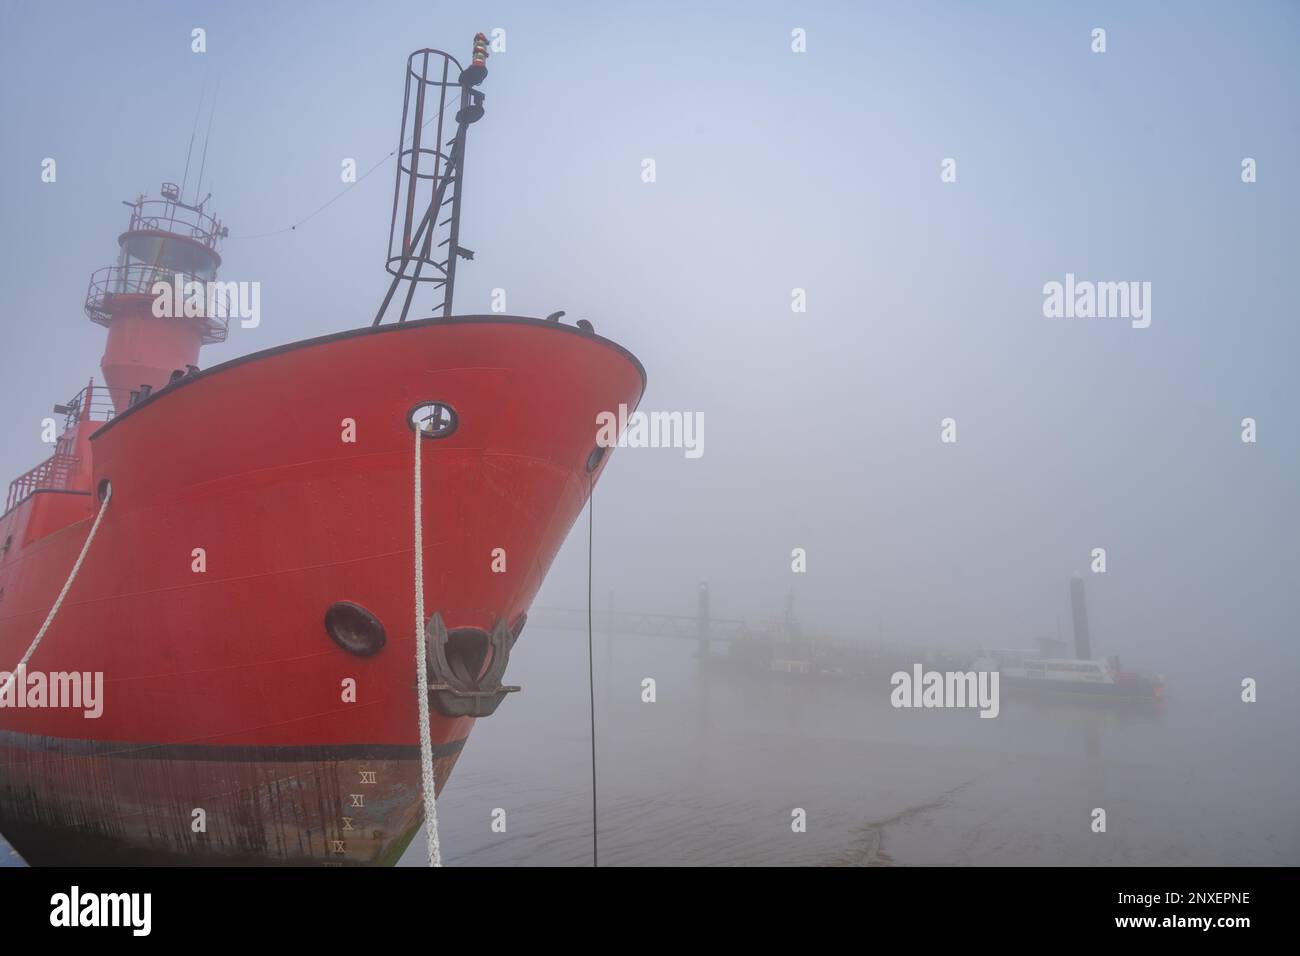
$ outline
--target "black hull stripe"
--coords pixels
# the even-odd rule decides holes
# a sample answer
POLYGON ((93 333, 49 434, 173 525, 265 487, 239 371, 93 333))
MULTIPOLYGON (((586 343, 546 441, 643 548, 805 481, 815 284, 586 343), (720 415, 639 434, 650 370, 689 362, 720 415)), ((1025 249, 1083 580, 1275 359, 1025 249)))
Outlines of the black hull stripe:
MULTIPOLYGON (((98 741, 24 734, 0 730, 0 746, 6 746, 54 757, 82 756, 127 759, 245 762, 326 762, 363 759, 418 760, 420 755, 419 744, 409 744, 251 745, 221 745, 186 743, 141 743, 122 741, 98 741)), ((433 745, 433 757, 438 758, 459 753, 467 742, 463 739, 433 745)))

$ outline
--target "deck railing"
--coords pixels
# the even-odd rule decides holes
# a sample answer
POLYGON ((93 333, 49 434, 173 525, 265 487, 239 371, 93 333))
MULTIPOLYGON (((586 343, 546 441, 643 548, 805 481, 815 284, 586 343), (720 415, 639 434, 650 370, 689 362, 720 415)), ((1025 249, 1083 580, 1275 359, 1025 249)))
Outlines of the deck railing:
POLYGON ((80 459, 76 456, 76 437, 75 426, 82 421, 106 421, 114 417, 116 410, 108 387, 91 383, 68 402, 54 406, 53 412, 64 417, 64 430, 55 445, 54 454, 10 483, 4 511, 7 512, 38 490, 69 490, 80 459))
POLYGON ((68 402, 55 406, 53 411, 64 416, 64 429, 65 433, 72 429, 79 421, 106 421, 114 417, 116 411, 114 403, 109 394, 111 390, 106 386, 92 384, 82 390, 68 402))
POLYGON ((128 264, 105 267, 94 272, 90 279, 84 306, 85 314, 98 324, 108 326, 112 320, 114 298, 121 296, 154 296, 156 282, 166 283, 174 300, 178 278, 182 295, 181 301, 170 303, 174 311, 181 312, 185 304, 186 287, 196 284, 202 287, 203 304, 200 316, 190 317, 201 320, 204 345, 225 341, 230 317, 230 303, 222 292, 226 287, 219 282, 149 264, 133 262, 128 264))
POLYGON ((10 483, 5 509, 6 513, 37 490, 66 490, 69 486, 79 460, 71 455, 57 452, 55 454, 10 483))
POLYGON ((148 199, 141 197, 133 203, 127 203, 132 209, 129 231, 159 231, 192 239, 201 243, 209 249, 215 249, 218 240, 229 234, 222 223, 204 211, 201 204, 197 207, 178 202, 179 190, 172 184, 164 184, 162 199, 148 199), (169 188, 175 192, 169 196, 169 188))

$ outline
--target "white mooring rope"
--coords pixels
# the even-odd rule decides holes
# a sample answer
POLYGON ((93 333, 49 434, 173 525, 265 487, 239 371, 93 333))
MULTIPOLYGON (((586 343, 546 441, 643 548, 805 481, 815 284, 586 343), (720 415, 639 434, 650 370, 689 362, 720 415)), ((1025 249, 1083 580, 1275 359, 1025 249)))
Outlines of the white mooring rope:
POLYGON ((111 498, 111 483, 105 486, 105 495, 100 508, 87 537, 66 581, 58 595, 44 622, 24 655, 11 673, 4 686, 0 688, 0 696, 7 692, 9 686, 16 678, 19 672, 29 661, 50 627, 72 585, 75 580, 98 530, 111 498))
POLYGON ((436 813, 436 805, 429 709, 422 555, 422 530, 421 457, 423 436, 417 424, 414 428, 415 436, 413 511, 414 515, 414 573, 417 683, 422 784, 425 808, 425 826, 428 844, 429 867, 440 867, 441 863, 436 813))

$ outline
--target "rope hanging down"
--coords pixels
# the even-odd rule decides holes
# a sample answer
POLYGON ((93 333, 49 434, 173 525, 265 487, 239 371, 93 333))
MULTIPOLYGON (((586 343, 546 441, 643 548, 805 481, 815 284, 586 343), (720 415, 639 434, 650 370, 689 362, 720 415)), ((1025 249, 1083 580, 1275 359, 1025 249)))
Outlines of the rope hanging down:
POLYGON ((10 684, 15 680, 20 670, 28 663, 50 627, 73 583, 94 540, 108 506, 112 494, 111 483, 105 486, 105 494, 98 513, 87 537, 67 579, 42 625, 28 649, 10 675, 4 686, 0 688, 0 696, 7 692, 10 684))
POLYGON ((594 544, 594 476, 589 474, 588 519, 588 565, 587 600, 589 687, 591 742, 592 796, 592 823, 593 867, 598 867, 597 781, 595 704, 594 693, 594 664, 592 610, 592 575, 594 544))
POLYGON ((421 768, 425 810, 425 826, 428 844, 429 867, 441 867, 441 862, 436 813, 436 801, 431 740, 423 582, 422 503, 421 459, 423 435, 417 424, 413 429, 415 435, 413 508, 414 516, 414 576, 417 682, 421 768))

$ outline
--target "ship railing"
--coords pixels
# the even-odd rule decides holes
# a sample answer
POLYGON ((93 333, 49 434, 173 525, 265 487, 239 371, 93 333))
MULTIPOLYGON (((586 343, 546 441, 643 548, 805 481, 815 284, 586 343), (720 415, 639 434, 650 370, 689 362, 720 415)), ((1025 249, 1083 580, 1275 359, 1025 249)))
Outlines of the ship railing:
POLYGON ((38 490, 65 490, 69 487, 78 462, 77 457, 57 451, 55 454, 10 483, 4 512, 7 512, 38 490))
POLYGON ((90 279, 84 306, 85 313, 93 321, 106 327, 111 324, 115 296, 166 296, 166 304, 173 317, 195 319, 201 323, 203 345, 226 341, 231 305, 226 296, 226 285, 217 281, 144 263, 133 262, 125 265, 108 266, 93 273, 90 279), (154 291, 159 282, 167 284, 168 292, 154 291), (187 304, 198 315, 186 315, 187 304), (181 296, 177 302, 178 280, 181 296), (201 296, 197 295, 196 283, 201 289, 201 296))
MULTIPOLYGON (((226 231, 219 220, 203 211, 202 206, 196 207, 179 202, 177 198, 164 196, 160 199, 147 199, 143 197, 128 205, 132 208, 129 231, 160 231, 195 240, 210 249, 215 249, 218 240, 226 236, 226 231)), ((173 184, 165 184, 163 188, 165 195, 169 186, 178 193, 173 184)))
POLYGON ((79 421, 106 421, 114 417, 116 409, 110 395, 111 388, 103 385, 90 385, 83 389, 69 401, 54 407, 55 413, 64 415, 64 430, 67 434, 79 421))

